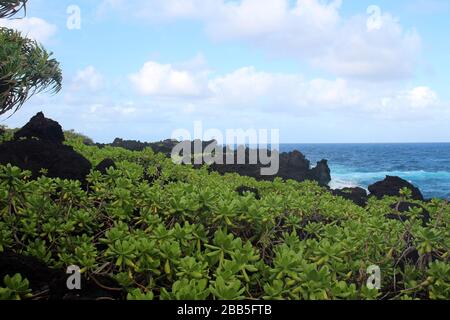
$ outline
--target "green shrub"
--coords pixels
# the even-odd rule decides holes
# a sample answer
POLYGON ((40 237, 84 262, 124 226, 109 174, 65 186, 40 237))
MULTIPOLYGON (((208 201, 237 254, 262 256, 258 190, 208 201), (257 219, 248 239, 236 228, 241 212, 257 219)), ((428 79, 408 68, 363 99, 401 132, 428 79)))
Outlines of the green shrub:
MULTIPOLYGON (((361 208, 346 200, 333 196, 313 182, 280 181, 261 182, 234 174, 221 175, 174 164, 167 158, 148 149, 141 152, 132 152, 119 148, 87 146, 81 136, 69 135, 66 143, 73 146, 94 164, 106 158, 112 158, 118 166, 104 174, 94 171, 88 176, 89 190, 84 192, 78 182, 42 177, 36 180, 29 180, 29 173, 10 166, 0 166, 0 250, 37 257, 50 267, 64 268, 75 263, 84 273, 110 275, 128 292, 127 299, 343 299, 449 299, 449 235, 450 205, 438 199, 428 203, 417 202, 430 212, 431 221, 425 228, 417 217, 404 222, 386 219, 385 214, 391 211, 391 205, 408 196, 388 197, 382 200, 370 199, 366 208, 361 208), (382 279, 381 290, 367 288, 367 268, 372 265, 380 266, 382 279), (241 185, 256 187, 261 192, 261 201, 251 195, 241 196, 234 191, 241 185), (403 260, 404 254, 417 249, 419 261, 403 260), (146 179, 145 172, 153 176, 151 185, 146 179)), ((30 293, 27 281, 15 276, 1 291, 4 299, 28 297, 30 293)))

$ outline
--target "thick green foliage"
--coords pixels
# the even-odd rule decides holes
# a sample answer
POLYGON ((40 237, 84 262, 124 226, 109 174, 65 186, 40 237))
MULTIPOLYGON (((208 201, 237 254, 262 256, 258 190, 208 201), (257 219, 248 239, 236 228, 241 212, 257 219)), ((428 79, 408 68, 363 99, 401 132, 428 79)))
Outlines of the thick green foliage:
POLYGON ((105 158, 116 160, 117 168, 108 170, 106 176, 94 171, 88 176, 89 190, 83 191, 78 182, 42 177, 34 181, 28 179, 28 173, 9 166, 0 167, 0 249, 37 257, 53 268, 63 268, 71 264, 79 265, 84 273, 111 275, 128 291, 128 299, 352 299, 450 299, 449 234, 450 207, 445 201, 437 200, 421 204, 429 211, 432 219, 428 227, 423 227, 417 212, 409 212, 410 218, 407 222, 386 219, 384 215, 392 210, 389 205, 405 199, 390 197, 381 200, 371 199, 367 208, 361 208, 348 201, 333 196, 315 183, 288 181, 261 182, 235 174, 221 175, 174 164, 168 159, 147 149, 142 152, 133 152, 109 147, 101 149, 82 144, 83 137, 71 134, 69 142, 95 165, 105 158), (367 288, 367 266, 379 265, 382 275, 381 291, 367 288), (241 197, 235 191, 241 184, 259 189, 262 199, 258 200, 251 194, 241 197), (417 247, 420 257, 417 263, 403 261, 404 253, 417 247))

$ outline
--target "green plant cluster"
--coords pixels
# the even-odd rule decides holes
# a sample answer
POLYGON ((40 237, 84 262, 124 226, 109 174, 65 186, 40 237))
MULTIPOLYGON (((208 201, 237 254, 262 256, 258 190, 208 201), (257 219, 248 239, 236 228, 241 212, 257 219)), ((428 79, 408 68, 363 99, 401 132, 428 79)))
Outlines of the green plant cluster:
POLYGON ((13 140, 15 129, 10 129, 5 126, 0 125, 0 144, 4 142, 10 141, 13 140))
MULTIPOLYGON (((129 300, 176 299, 225 299, 229 300, 252 299, 450 299, 449 233, 450 207, 443 199, 420 204, 430 212, 431 222, 423 227, 419 210, 412 210, 406 222, 386 219, 385 214, 392 212, 391 205, 405 199, 408 195, 370 200, 366 208, 361 208, 342 198, 334 196, 313 182, 282 181, 262 182, 235 174, 222 175, 208 171, 207 167, 195 169, 185 165, 176 165, 169 159, 148 149, 139 153, 111 147, 100 148, 83 144, 83 138, 71 133, 67 142, 95 165, 107 157, 113 159, 118 166, 104 174, 93 170, 87 178, 88 186, 84 191, 79 182, 41 177, 36 180, 29 180, 30 173, 11 166, 0 166, 0 251, 10 251, 38 258, 53 268, 64 268, 70 265, 79 265, 85 275, 107 275, 112 277, 127 291, 129 300), (372 265, 379 266, 382 278, 381 289, 369 289, 367 268, 372 265), (235 190, 242 185, 257 188, 262 196, 259 201, 250 193, 240 196, 235 190), (407 261, 404 256, 412 250, 418 250, 418 261, 407 261)), ((13 298, 29 296, 26 285, 18 277, 12 287, 9 277, 7 287, 0 290, 2 297, 9 296, 13 298)))

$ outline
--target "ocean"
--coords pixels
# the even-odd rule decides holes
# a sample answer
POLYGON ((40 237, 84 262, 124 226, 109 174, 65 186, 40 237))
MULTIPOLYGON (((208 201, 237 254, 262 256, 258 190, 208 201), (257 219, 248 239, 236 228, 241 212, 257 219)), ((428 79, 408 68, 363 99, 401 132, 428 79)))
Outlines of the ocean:
POLYGON ((431 143, 429 144, 281 144, 279 148, 281 152, 288 152, 296 149, 302 152, 311 162, 313 166, 322 159, 327 159, 331 170, 332 180, 329 187, 338 188, 359 186, 366 189, 370 184, 384 179, 386 175, 398 176, 418 186, 426 198, 450 198, 450 143, 431 143))

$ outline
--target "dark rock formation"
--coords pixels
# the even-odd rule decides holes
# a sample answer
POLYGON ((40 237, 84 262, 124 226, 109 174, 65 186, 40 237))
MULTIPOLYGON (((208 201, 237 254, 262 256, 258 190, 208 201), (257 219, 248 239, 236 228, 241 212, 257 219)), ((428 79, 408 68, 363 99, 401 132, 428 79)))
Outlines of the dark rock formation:
MULTIPOLYGON (((329 168, 326 160, 323 160, 318 163, 316 167, 310 169, 310 161, 306 159, 304 155, 297 151, 286 153, 281 153, 279 156, 279 169, 277 173, 273 175, 263 175, 260 169, 269 167, 271 165, 264 165, 259 156, 259 151, 258 153, 257 164, 252 164, 248 161, 251 150, 246 148, 246 164, 237 164, 237 151, 234 151, 234 164, 226 163, 224 155, 224 164, 212 164, 210 168, 222 174, 229 173, 237 173, 241 175, 255 178, 259 180, 266 180, 271 181, 278 177, 286 180, 290 179, 302 182, 303 181, 308 180, 317 181, 320 185, 325 186, 331 181, 330 169, 329 168)), ((269 155, 272 155, 271 151, 262 150, 269 155)))
POLYGON ((72 147, 59 144, 51 143, 39 140, 30 139, 26 140, 11 141, 0 144, 0 164, 6 165, 8 163, 26 170, 30 170, 33 174, 33 178, 39 177, 41 168, 47 169, 48 173, 47 176, 53 178, 59 178, 84 181, 85 177, 90 172, 91 166, 90 162, 78 153, 74 151, 72 147))
POLYGON ((245 186, 241 186, 237 188, 236 191, 240 196, 245 196, 245 194, 250 193, 254 195, 257 200, 260 200, 261 198, 260 194, 258 189, 250 187, 245 186))
POLYGON ((342 198, 353 201, 356 205, 363 207, 365 207, 367 203, 368 199, 367 191, 366 190, 362 188, 357 187, 355 188, 348 188, 333 190, 331 191, 333 195, 342 197, 342 198))
POLYGON ((63 270, 57 270, 47 267, 44 263, 33 257, 4 252, 6 253, 0 253, 0 279, 3 280, 4 276, 8 275, 12 276, 19 273, 30 282, 30 287, 34 293, 41 292, 46 293, 40 297, 41 299, 56 300, 94 300, 100 298, 105 298, 117 300, 123 300, 125 297, 125 293, 120 287, 118 283, 112 279, 107 277, 99 277, 94 280, 89 279, 84 276, 81 277, 81 290, 68 290, 66 282, 70 275, 66 274, 63 270), (108 290, 105 288, 113 288, 117 290, 108 290))
POLYGON ((119 138, 116 138, 110 146, 115 147, 119 147, 132 151, 141 151, 147 147, 150 147, 150 144, 132 140, 123 140, 119 138))
MULTIPOLYGON (((178 141, 169 139, 158 142, 151 143, 138 141, 134 140, 125 140, 117 138, 110 144, 96 144, 101 148, 106 146, 119 147, 132 151, 141 151, 149 147, 156 153, 162 153, 169 157, 171 156, 172 151, 177 144, 181 143, 178 141)), ((214 142, 213 140, 209 141, 202 141, 196 140, 201 145, 203 150, 209 145, 214 142)), ((192 151, 193 153, 195 141, 190 142, 192 151)))
POLYGON ((310 169, 310 161, 306 159, 306 157, 300 152, 296 150, 293 151, 288 153, 284 153, 280 154, 280 162, 282 162, 286 164, 286 166, 296 170, 297 171, 306 171, 310 169))
POLYGON ((74 151, 72 147, 63 144, 64 136, 61 126, 55 121, 45 118, 41 112, 34 117, 20 130, 15 134, 15 140, 9 141, 0 145, 0 164, 10 164, 32 172, 34 178, 39 177, 41 169, 46 169, 49 177, 84 181, 91 168, 90 162, 81 155, 74 151))
POLYGON ((318 181, 320 185, 325 186, 329 184, 331 180, 331 171, 328 165, 328 161, 326 160, 322 160, 318 162, 317 163, 316 167, 313 167, 309 172, 309 179, 318 181))
POLYGON ((406 215, 402 215, 401 213, 403 213, 411 211, 411 209, 415 209, 417 208, 421 209, 421 213, 420 213, 419 217, 422 221, 422 226, 425 226, 424 227, 430 222, 431 218, 430 213, 423 207, 419 205, 414 203, 404 202, 399 202, 401 203, 391 205, 391 208, 395 211, 392 213, 384 216, 388 219, 398 220, 404 222, 408 220, 410 218, 406 215))
MULTIPOLYGON (((261 169, 268 166, 262 164, 258 156, 257 164, 249 164, 250 152, 256 150, 245 149, 246 161, 247 164, 237 164, 238 150, 233 151, 223 147, 223 163, 225 163, 226 155, 231 153, 234 160, 234 164, 212 164, 209 169, 223 174, 228 173, 237 173, 241 175, 253 177, 260 180, 272 180, 277 177, 299 181, 311 180, 316 181, 322 186, 326 186, 331 180, 330 170, 326 160, 319 161, 316 167, 312 168, 310 163, 301 152, 297 151, 280 154, 280 168, 277 174, 270 176, 261 175, 261 169)), ((121 147, 133 151, 141 151, 145 148, 150 147, 155 153, 162 153, 170 157, 175 146, 181 143, 175 140, 166 140, 155 143, 149 143, 131 140, 124 140, 116 138, 113 143, 108 145, 102 144, 96 144, 100 147, 108 146, 121 147)), ((200 145, 203 152, 207 146, 214 144, 218 144, 214 140, 208 141, 189 141, 188 145, 190 144, 192 154, 196 153, 194 149, 195 144, 200 145)), ((268 155, 272 153, 269 150, 268 155)), ((201 166, 197 164, 197 168, 201 166)))
POLYGON ((418 188, 414 186, 410 183, 398 177, 387 176, 384 180, 376 183, 368 187, 371 194, 381 200, 385 196, 400 196, 400 190, 404 188, 409 188, 412 192, 412 199, 417 200, 423 201, 424 199, 422 194, 418 188))
POLYGON ((108 168, 116 168, 116 166, 115 162, 111 159, 107 158, 109 159, 105 159, 98 164, 95 168, 95 170, 99 171, 103 174, 106 174, 108 168))
POLYGON ((34 137, 40 140, 52 142, 57 143, 64 143, 64 134, 61 126, 57 122, 50 119, 46 118, 42 112, 40 112, 30 119, 30 120, 24 127, 19 130, 14 134, 14 138, 17 140, 21 138, 26 138, 30 139, 34 137))

